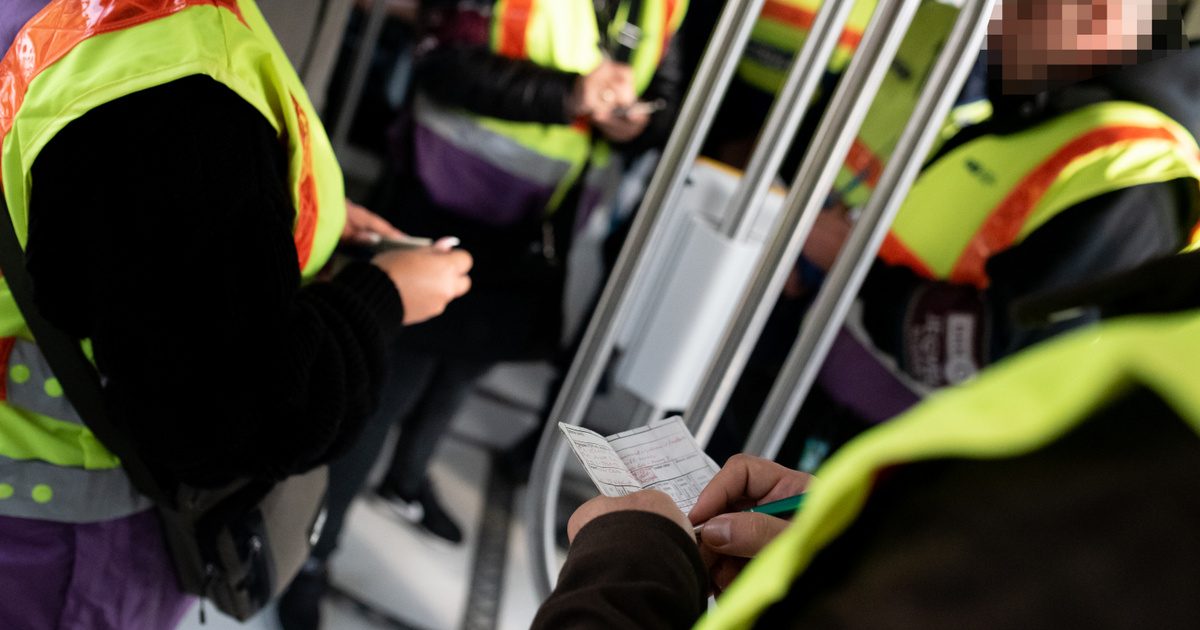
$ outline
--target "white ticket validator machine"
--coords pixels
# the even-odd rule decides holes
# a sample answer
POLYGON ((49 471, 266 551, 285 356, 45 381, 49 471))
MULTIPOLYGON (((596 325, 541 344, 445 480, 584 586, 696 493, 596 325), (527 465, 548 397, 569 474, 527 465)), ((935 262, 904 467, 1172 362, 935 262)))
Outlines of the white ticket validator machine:
POLYGON ((665 411, 684 409, 693 398, 756 267, 787 193, 783 188, 772 188, 745 235, 728 235, 721 229, 739 185, 743 173, 718 162, 701 157, 693 166, 677 202, 680 207, 666 215, 672 224, 656 260, 649 268, 651 272, 634 288, 634 309, 619 334, 615 347, 621 352, 615 371, 616 383, 650 407, 653 416, 665 411))

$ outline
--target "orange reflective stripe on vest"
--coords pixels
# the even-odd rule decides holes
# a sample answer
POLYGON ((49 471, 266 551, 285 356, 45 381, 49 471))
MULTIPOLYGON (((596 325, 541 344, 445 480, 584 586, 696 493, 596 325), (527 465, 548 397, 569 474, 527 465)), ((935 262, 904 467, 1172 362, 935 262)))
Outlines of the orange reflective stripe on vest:
POLYGON ((235 0, 116 0, 102 7, 76 0, 55 0, 44 8, 18 32, 7 54, 0 63, 0 140, 11 131, 13 121, 23 102, 30 83, 43 71, 58 61, 80 43, 94 36, 129 28, 168 16, 193 6, 210 5, 230 10, 241 18, 241 14, 235 0))
POLYGON ((861 138, 855 137, 843 166, 852 173, 871 189, 873 190, 878 183, 883 171, 883 162, 861 138))
POLYGON ((914 252, 897 237, 894 233, 889 231, 884 240, 879 253, 879 257, 890 265, 906 267, 921 276, 930 279, 938 279, 936 273, 914 252))
POLYGON ((951 282, 985 288, 990 283, 984 267, 990 258, 1014 245, 1026 221, 1054 182, 1077 159, 1095 151, 1124 142, 1149 139, 1176 140, 1168 129, 1125 126, 1098 128, 1075 139, 1029 173, 989 215, 977 234, 963 252, 949 278, 951 282))
POLYGON ((501 24, 499 40, 497 44, 497 51, 500 55, 514 59, 524 59, 528 58, 527 45, 527 34, 532 15, 534 0, 504 0, 498 18, 501 24))
MULTIPOLYGON (((1142 104, 1112 101, 1082 107, 1013 134, 980 136, 948 152, 923 170, 900 210, 878 256, 888 264, 907 267, 926 278, 985 289, 990 285, 986 267, 991 258, 1018 245, 1052 218, 1084 201, 1133 186, 1187 179, 1200 184, 1200 148, 1189 132, 1162 112, 1142 104)), ((1200 236, 1199 230, 1191 235, 1193 242, 1200 236)))
POLYGON ((665 56, 675 31, 674 24, 676 20, 676 13, 679 7, 679 0, 665 0, 665 6, 666 8, 664 20, 664 27, 662 35, 661 55, 665 56))
MULTIPOLYGON (((170 16, 193 7, 211 6, 232 12, 244 25, 246 21, 236 0, 111 0, 102 6, 77 0, 53 0, 33 17, 16 35, 8 52, 0 62, 0 142, 11 131, 15 119, 23 104, 30 85, 40 74, 60 60, 81 43, 95 36, 131 28, 170 16)), ((304 159, 297 210, 297 220, 294 236, 300 267, 304 270, 311 257, 318 218, 318 201, 312 163, 311 144, 307 116, 294 96, 292 100, 300 120, 304 159)))
MULTIPOLYGON (((785 23, 805 31, 810 31, 816 17, 816 13, 805 8, 777 0, 767 0, 760 14, 760 19, 767 19, 785 23)), ((843 31, 839 39, 838 45, 851 50, 855 50, 861 42, 863 31, 848 25, 843 31)))
POLYGON ((303 269, 307 266, 312 250, 318 219, 318 202, 313 163, 310 125, 307 114, 297 99, 292 95, 291 100, 299 121, 300 135, 303 157, 299 186, 300 191, 297 212, 297 221, 293 230, 293 234, 298 256, 299 267, 303 269))

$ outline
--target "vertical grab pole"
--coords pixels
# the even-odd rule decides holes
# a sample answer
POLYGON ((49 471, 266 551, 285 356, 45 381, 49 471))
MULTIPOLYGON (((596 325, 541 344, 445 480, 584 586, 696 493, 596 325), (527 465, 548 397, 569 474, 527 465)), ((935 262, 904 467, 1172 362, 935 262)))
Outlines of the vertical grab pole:
MULTIPOLYGON (((811 104, 854 5, 853 0, 829 0, 822 3, 809 35, 793 62, 784 84, 771 109, 759 137, 753 154, 731 202, 720 229, 723 234, 732 240, 744 240, 753 210, 761 207, 769 193, 772 182, 782 163, 803 119, 811 104)), ((689 409, 688 426, 701 445, 706 445, 715 430, 719 414, 707 413, 714 406, 724 407, 726 400, 717 400, 712 396, 717 392, 702 387, 689 409)), ((708 375, 704 382, 712 380, 714 376, 708 375)))
POLYGON ((388 0, 373 0, 367 23, 359 43, 346 92, 334 127, 332 143, 338 155, 344 155, 354 117, 361 102, 368 77, 372 58, 377 48, 387 18, 388 0))
POLYGON ((807 395, 897 213, 912 185, 943 121, 962 87, 980 49, 990 14, 992 0, 966 0, 944 49, 938 58, 911 117, 861 218, 852 231, 803 323, 800 333, 748 439, 746 452, 774 459, 791 428, 802 403, 807 395))
POLYGON ((567 454, 565 444, 557 438, 557 421, 575 425, 581 423, 611 353, 619 327, 628 310, 629 287, 633 278, 646 273, 644 268, 662 239, 661 214, 673 208, 692 164, 699 151, 765 0, 743 0, 728 3, 716 28, 680 113, 679 120, 665 149, 660 166, 652 180, 634 223, 550 415, 551 421, 544 427, 531 474, 527 515, 535 590, 543 597, 548 596, 558 570, 555 554, 554 521, 562 470, 567 454))
POLYGON ((841 167, 918 8, 921 0, 881 0, 867 28, 858 50, 841 81, 819 126, 784 205, 785 210, 748 286, 741 296, 733 319, 725 331, 720 345, 688 410, 689 426, 695 428, 698 440, 706 443, 718 423, 725 406, 774 305, 774 298, 780 294, 793 262, 797 259, 841 167))
POLYGON ((727 237, 737 240, 743 239, 753 210, 761 206, 769 193, 771 185, 811 104, 839 41, 854 4, 854 0, 829 0, 822 3, 803 46, 795 58, 783 85, 772 106, 740 183, 730 203, 730 209, 721 225, 721 230, 727 237))

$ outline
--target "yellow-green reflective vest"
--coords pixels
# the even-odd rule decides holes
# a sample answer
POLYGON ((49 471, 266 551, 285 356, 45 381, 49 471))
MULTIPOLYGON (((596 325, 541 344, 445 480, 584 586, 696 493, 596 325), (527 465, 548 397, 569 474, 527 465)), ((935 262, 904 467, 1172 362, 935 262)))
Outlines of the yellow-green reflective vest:
MULTIPOLYGON (((66 0, 44 0, 25 22, 6 24, 0 18, 0 33, 18 33, 0 64, 0 172, 11 218, 22 246, 26 243, 32 166, 42 150, 66 125, 99 106, 127 95, 189 76, 206 75, 228 87, 254 106, 274 126, 289 154, 289 174, 297 217, 293 231, 302 275, 309 280, 323 267, 336 245, 346 218, 342 176, 329 142, 302 85, 253 0, 110 0, 101 4, 66 0)), ((5 281, 0 283, 0 515, 66 522, 93 522, 126 516, 150 506, 134 489, 116 459, 82 423, 31 337, 5 281)))
MULTIPOLYGON (((554 212, 587 169, 584 196, 585 207, 618 174, 609 145, 592 132, 585 120, 566 126, 516 122, 476 115, 464 110, 444 107, 419 94, 415 103, 415 169, 429 196, 439 207, 495 225, 511 224, 554 212)), ((496 54, 513 59, 525 59, 544 67, 586 75, 603 61, 602 40, 592 0, 498 0, 492 18, 491 47, 496 54)), ((668 46, 686 11, 687 0, 645 0, 636 23, 641 27, 641 40, 631 59, 636 90, 640 95, 648 87, 668 46)), ((618 31, 630 20, 628 0, 620 5, 609 35, 614 40, 618 31)))
MULTIPOLYGON (((751 33, 750 40, 739 64, 737 74, 742 81, 768 94, 776 94, 781 88, 794 59, 806 40, 824 0, 766 0, 751 33)), ((841 35, 828 69, 831 74, 840 74, 846 68, 859 44, 878 0, 858 0, 853 8, 841 35)))
POLYGON ((925 277, 984 288, 988 286, 986 263, 991 257, 1022 242, 1032 232, 1063 211, 1086 200, 1124 188, 1188 178, 1200 185, 1200 150, 1194 137, 1183 127, 1153 107, 1127 102, 1107 102, 1081 108, 1020 132, 1003 136, 988 135, 971 141, 946 154, 921 174, 905 201, 879 254, 889 264, 907 266, 925 277))
POLYGON ((1095 412, 1134 387, 1143 386, 1157 394, 1200 435, 1200 389, 1195 386, 1200 351, 1200 312, 1171 315, 1132 317, 1082 329, 1004 361, 968 385, 940 392, 909 412, 860 436, 841 450, 818 471, 803 510, 789 529, 765 549, 746 569, 697 627, 702 630, 749 628, 769 606, 785 597, 792 582, 808 567, 814 556, 848 528, 866 504, 876 473, 894 466, 937 459, 997 459, 1018 457, 1045 448, 1081 424, 1095 412))

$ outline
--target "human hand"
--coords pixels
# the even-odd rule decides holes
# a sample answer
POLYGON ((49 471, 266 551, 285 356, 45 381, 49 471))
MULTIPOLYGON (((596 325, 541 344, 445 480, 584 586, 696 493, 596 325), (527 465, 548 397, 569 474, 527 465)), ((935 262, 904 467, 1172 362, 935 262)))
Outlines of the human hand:
POLYGON ((405 234, 393 226, 386 220, 362 206, 346 199, 346 222, 341 239, 345 243, 368 246, 377 244, 384 238, 399 240, 404 238, 405 234))
POLYGON ((435 246, 409 250, 393 250, 378 254, 371 262, 385 271, 399 292, 404 306, 404 324, 409 325, 428 320, 441 314, 450 302, 467 293, 472 285, 468 274, 473 264, 472 257, 464 250, 448 250, 435 246))
POLYGON ((572 542, 580 530, 589 523, 599 517, 610 513, 624 511, 643 511, 658 514, 671 520, 682 528, 689 537, 693 536, 693 528, 671 498, 663 492, 655 490, 644 490, 621 497, 610 497, 600 496, 590 500, 578 508, 569 519, 567 527, 568 539, 572 542))
POLYGON ((588 75, 580 77, 577 81, 573 97, 574 109, 572 117, 584 116, 593 118, 597 116, 611 116, 614 109, 632 106, 637 98, 631 66, 605 59, 599 66, 588 75))
POLYGON ((632 141, 644 132, 650 121, 650 114, 633 110, 629 110, 623 114, 614 109, 607 112, 594 114, 592 118, 594 126, 607 138, 611 141, 621 143, 632 141))
POLYGON ((689 515, 689 520, 695 524, 703 524, 700 534, 700 550, 716 592, 724 591, 747 563, 789 525, 788 520, 757 513, 745 513, 740 510, 797 495, 806 491, 812 479, 812 475, 792 470, 768 460, 739 454, 732 457, 703 490, 689 515))

